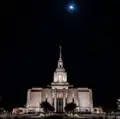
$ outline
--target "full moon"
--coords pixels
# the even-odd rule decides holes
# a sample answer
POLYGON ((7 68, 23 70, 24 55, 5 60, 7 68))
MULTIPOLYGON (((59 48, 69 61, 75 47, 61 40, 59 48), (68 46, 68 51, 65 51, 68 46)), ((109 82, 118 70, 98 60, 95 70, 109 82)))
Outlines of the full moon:
POLYGON ((70 2, 72 3, 68 3, 67 7, 67 11, 70 13, 73 13, 78 12, 78 5, 74 2, 70 2))
POLYGON ((69 7, 72 11, 74 8, 71 4, 69 7))

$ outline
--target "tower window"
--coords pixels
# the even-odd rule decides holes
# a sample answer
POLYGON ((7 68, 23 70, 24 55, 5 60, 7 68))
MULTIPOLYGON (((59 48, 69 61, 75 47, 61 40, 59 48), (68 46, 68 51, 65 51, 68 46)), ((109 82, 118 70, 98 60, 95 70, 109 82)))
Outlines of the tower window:
POLYGON ((63 82, 62 81, 63 76, 61 75, 59 75, 59 82, 63 82))
POLYGON ((60 68, 63 67, 62 62, 59 62, 59 66, 60 68))

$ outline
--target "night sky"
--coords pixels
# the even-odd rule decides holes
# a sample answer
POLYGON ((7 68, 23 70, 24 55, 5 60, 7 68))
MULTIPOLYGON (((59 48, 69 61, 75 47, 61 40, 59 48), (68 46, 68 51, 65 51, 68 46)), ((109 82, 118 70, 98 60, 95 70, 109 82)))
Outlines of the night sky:
POLYGON ((22 106, 26 104, 27 89, 34 87, 44 87, 49 84, 53 81, 53 73, 57 65, 57 61, 59 56, 59 45, 62 45, 62 49, 63 55, 64 66, 68 74, 68 82, 75 85, 75 87, 88 87, 93 89, 93 93, 94 103, 95 106, 101 106, 108 109, 116 108, 116 99, 120 97, 120 88, 118 80, 120 79, 119 72, 120 72, 119 53, 119 48, 112 48, 112 20, 110 7, 111 3, 107 1, 101 0, 73 0, 75 1, 67 0, 29 0, 22 2, 23 1, 17 2, 10 1, 6 4, 4 1, 2 9, 3 13, 1 19, 0 27, 1 31, 0 38, 0 94, 0 107, 5 107, 6 109, 10 109, 13 107, 22 106), (69 13, 66 8, 68 2, 75 2, 79 10, 74 13, 69 13))

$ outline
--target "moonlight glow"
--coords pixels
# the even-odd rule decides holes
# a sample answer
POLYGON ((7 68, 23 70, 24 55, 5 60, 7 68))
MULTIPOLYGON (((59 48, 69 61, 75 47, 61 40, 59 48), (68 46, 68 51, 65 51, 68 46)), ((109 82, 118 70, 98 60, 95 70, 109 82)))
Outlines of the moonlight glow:
POLYGON ((74 9, 74 8, 71 4, 69 7, 71 10, 74 9))
POLYGON ((78 12, 78 5, 73 2, 69 3, 68 3, 67 7, 67 11, 70 13, 73 13, 78 12))

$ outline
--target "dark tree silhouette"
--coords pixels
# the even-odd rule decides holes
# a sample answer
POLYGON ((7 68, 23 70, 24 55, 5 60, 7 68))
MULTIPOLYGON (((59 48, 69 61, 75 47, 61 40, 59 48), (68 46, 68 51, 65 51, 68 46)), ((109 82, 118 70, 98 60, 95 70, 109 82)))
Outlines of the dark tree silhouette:
POLYGON ((72 102, 67 104, 65 107, 65 111, 68 112, 72 112, 73 114, 73 119, 74 117, 74 111, 76 107, 77 107, 75 101, 74 103, 74 98, 72 102))
POLYGON ((43 107, 44 112, 53 112, 54 110, 54 108, 47 100, 45 101, 40 104, 41 106, 42 109, 43 107))
POLYGON ((75 108, 77 107, 75 103, 73 102, 69 103, 65 106, 65 111, 68 112, 74 112, 75 108))

